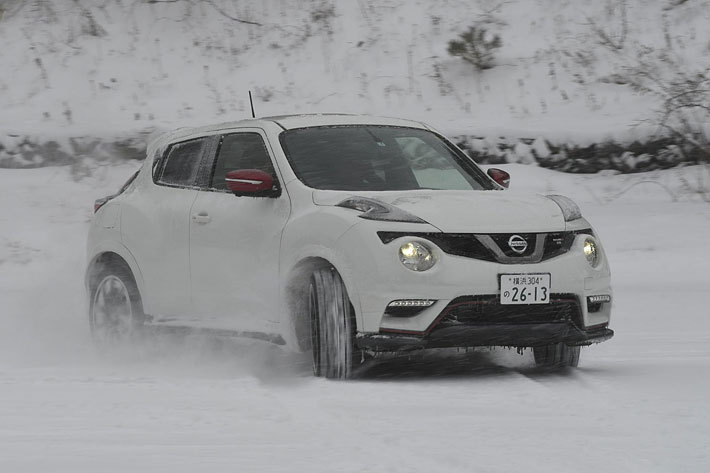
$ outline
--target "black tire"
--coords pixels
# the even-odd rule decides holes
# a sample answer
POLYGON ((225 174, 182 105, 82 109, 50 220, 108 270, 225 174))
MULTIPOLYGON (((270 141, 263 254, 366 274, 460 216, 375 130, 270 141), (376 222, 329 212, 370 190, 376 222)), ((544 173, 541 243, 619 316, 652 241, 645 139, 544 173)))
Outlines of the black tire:
POLYGON ((145 320, 140 294, 130 269, 123 262, 110 262, 108 263, 98 263, 89 296, 89 319, 92 337, 97 345, 104 350, 114 348, 138 341, 142 337, 145 320))
POLYGON ((312 275, 309 287, 308 300, 313 358, 313 371, 315 376, 321 376, 332 379, 347 379, 352 377, 358 353, 354 347, 355 329, 354 311, 341 278, 335 269, 331 268, 317 269, 312 275))
POLYGON ((563 343, 556 344, 533 348, 535 362, 538 367, 548 368, 563 369, 569 367, 577 367, 579 363, 580 352, 581 346, 569 346, 563 343))

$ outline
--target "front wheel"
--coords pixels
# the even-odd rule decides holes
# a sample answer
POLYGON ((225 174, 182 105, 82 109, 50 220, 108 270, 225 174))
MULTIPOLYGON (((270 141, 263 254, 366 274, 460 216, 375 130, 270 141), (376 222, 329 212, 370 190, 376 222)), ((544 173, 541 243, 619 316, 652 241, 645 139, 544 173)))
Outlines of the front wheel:
POLYGON ((309 287, 309 308, 313 357, 313 369, 314 375, 337 379, 346 379, 352 377, 356 356, 354 346, 355 326, 353 309, 341 278, 334 268, 323 268, 315 271, 312 275, 309 287))
POLYGON ((578 367, 579 361, 581 346, 569 346, 563 343, 556 344, 533 348, 535 362, 538 367, 551 368, 555 368, 559 369, 569 367, 578 367))

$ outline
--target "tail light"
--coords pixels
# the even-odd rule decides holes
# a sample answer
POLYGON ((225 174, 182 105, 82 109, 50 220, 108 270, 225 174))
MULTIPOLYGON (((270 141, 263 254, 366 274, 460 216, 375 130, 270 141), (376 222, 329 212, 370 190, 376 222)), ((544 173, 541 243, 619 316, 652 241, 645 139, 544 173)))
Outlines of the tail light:
POLYGON ((130 185, 134 181, 138 175, 139 171, 136 171, 123 185, 118 192, 115 193, 108 196, 103 197, 94 201, 94 212, 95 213, 104 205, 112 199, 123 193, 130 185))
POLYGON ((95 200, 94 205, 94 213, 95 213, 104 205, 112 199, 115 195, 110 195, 112 196, 108 196, 95 200))

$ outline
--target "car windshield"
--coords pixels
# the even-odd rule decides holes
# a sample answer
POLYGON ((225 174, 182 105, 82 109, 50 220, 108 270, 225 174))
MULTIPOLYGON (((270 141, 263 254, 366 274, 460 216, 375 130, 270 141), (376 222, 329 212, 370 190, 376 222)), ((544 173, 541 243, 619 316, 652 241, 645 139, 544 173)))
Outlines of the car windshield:
POLYGON ((385 191, 423 189, 446 190, 488 190, 496 188, 484 173, 469 158, 436 134, 426 130, 406 127, 357 125, 300 128, 286 131, 281 134, 281 143, 292 168, 299 179, 307 186, 318 189, 357 191, 385 191))

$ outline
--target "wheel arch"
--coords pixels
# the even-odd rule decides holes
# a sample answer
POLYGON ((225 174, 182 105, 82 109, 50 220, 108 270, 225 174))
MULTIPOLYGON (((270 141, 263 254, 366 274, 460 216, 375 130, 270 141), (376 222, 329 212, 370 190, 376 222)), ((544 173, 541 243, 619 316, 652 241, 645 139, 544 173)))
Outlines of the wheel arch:
POLYGON ((140 271, 135 261, 129 253, 116 248, 104 248, 93 255, 87 265, 85 276, 85 286, 88 293, 91 294, 97 283, 101 268, 107 265, 120 265, 126 268, 130 273, 140 294, 144 294, 144 282, 140 271))
POLYGON ((356 322, 358 312, 357 293, 348 281, 341 265, 334 264, 331 258, 321 255, 304 256, 296 263, 289 270, 284 283, 284 300, 286 305, 290 327, 290 334, 293 338, 295 346, 302 351, 311 349, 310 330, 310 316, 307 305, 307 296, 310 283, 310 277, 317 269, 330 268, 338 272, 342 280, 356 315, 356 322))

